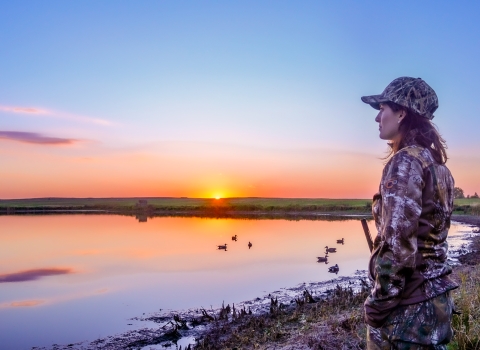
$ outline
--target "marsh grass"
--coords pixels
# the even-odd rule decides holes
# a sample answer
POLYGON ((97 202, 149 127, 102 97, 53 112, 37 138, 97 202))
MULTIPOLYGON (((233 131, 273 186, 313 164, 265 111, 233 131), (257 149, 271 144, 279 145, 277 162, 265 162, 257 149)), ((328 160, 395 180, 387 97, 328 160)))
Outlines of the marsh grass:
POLYGON ((313 303, 311 299, 305 296, 296 300, 296 306, 271 308, 270 313, 261 315, 247 315, 243 317, 229 320, 217 321, 201 340, 196 343, 195 350, 238 349, 271 349, 285 347, 303 349, 307 348, 319 350, 324 349, 364 349, 366 330, 363 320, 362 306, 368 292, 368 286, 363 287, 362 291, 355 293, 351 288, 337 286, 326 299, 317 300, 313 303))
POLYGON ((472 267, 463 269, 458 275, 460 286, 453 294, 456 310, 459 314, 454 314, 452 322, 452 326, 454 330, 454 339, 447 349, 469 350, 480 349, 480 274, 479 265, 472 267))

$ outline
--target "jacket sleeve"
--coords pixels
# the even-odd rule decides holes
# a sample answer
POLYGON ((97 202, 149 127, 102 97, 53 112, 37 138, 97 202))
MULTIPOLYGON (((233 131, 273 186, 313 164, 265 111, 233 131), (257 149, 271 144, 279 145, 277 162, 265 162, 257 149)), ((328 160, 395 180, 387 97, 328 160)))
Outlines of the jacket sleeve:
POLYGON ((417 250, 417 230, 422 207, 422 192, 424 185, 422 164, 418 159, 403 150, 395 154, 386 167, 380 187, 382 199, 381 216, 382 218, 376 242, 370 262, 373 273, 373 288, 365 303, 365 319, 368 324, 374 327, 380 327, 393 309, 400 303, 405 284, 406 277, 415 270, 415 257, 417 250))

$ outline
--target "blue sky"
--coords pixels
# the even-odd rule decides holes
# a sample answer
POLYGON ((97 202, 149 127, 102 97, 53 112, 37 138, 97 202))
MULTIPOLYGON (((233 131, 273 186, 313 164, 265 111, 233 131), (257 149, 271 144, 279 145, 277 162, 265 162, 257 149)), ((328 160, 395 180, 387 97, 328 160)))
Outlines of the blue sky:
POLYGON ((64 145, 25 142, 12 136, 0 138, 0 161, 5 165, 0 174, 13 185, 9 190, 0 191, 0 198, 59 195, 72 196, 176 195, 207 196, 216 191, 232 195, 307 197, 370 197, 378 185, 386 142, 379 139, 374 110, 360 102, 360 96, 380 93, 389 82, 399 76, 421 77, 437 91, 440 104, 434 120, 449 144, 450 166, 458 185, 468 193, 480 190, 478 175, 480 165, 478 132, 480 126, 476 84, 480 79, 479 4, 474 2, 412 1, 386 3, 377 1, 56 1, 4 1, 2 7, 3 18, 0 25, 0 132, 28 132, 41 137, 71 140, 64 145), (338 191, 328 191, 316 182, 333 182, 336 178, 340 182, 330 185, 338 191), (62 186, 51 179, 59 174, 66 180, 62 186), (358 163, 367 168, 357 179, 358 163), (113 172, 117 177, 115 184, 106 185, 113 172), (128 163, 139 172, 132 172, 124 163, 128 163), (131 187, 134 182, 148 185, 131 187), (41 181, 35 185, 33 174, 41 181))

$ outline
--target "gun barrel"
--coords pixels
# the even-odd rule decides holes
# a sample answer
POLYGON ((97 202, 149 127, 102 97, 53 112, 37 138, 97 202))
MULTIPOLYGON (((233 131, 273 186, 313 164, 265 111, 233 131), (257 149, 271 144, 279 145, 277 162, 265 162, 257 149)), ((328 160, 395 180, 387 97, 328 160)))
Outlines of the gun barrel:
POLYGON ((361 222, 365 235, 370 251, 371 253, 373 249, 373 241, 367 224, 366 219, 361 219, 361 222))

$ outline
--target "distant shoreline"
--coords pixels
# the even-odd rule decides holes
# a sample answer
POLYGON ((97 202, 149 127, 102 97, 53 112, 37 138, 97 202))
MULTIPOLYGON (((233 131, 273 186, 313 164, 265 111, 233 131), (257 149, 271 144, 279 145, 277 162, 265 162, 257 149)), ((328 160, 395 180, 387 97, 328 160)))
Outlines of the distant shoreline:
MULTIPOLYGON (((308 219, 312 220, 323 219, 331 219, 354 216, 371 218, 371 207, 372 201, 367 199, 338 199, 316 198, 275 198, 245 197, 216 199, 212 198, 162 197, 101 198, 67 198, 47 197, 45 198, 11 199, 0 200, 0 215, 38 215, 61 214, 107 214, 135 216, 141 223, 152 217, 195 217, 218 218, 285 219, 308 219)), ((477 224, 475 217, 480 218, 480 199, 460 199, 455 201, 453 215, 458 217, 457 221, 467 221, 477 224)))
POLYGON ((110 214, 136 216, 141 222, 149 218, 167 216, 184 216, 222 218, 305 218, 315 219, 320 216, 358 215, 365 216, 370 216, 371 201, 363 199, 306 199, 284 198, 226 198, 222 199, 200 198, 164 198, 49 198, 0 200, 0 215, 71 214, 110 214))

